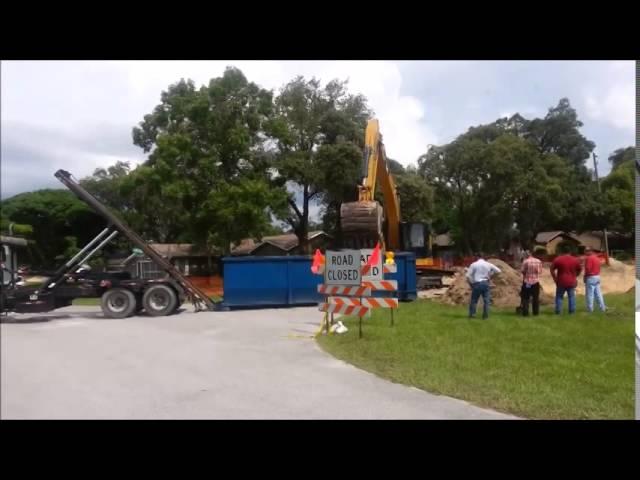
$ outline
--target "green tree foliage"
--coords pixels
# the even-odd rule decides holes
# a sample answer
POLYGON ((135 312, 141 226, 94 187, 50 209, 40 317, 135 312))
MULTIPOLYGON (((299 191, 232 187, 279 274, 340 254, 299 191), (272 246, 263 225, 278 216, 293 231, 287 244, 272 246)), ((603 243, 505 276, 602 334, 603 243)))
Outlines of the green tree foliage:
POLYGON ((595 145, 578 131, 582 125, 568 99, 561 99, 557 106, 550 109, 545 118, 528 120, 517 114, 509 118, 502 118, 490 124, 473 127, 449 144, 441 146, 432 146, 418 161, 418 172, 435 190, 434 226, 437 231, 450 231, 460 249, 467 252, 477 249, 494 251, 507 245, 515 230, 522 245, 530 248, 537 232, 549 229, 586 229, 605 222, 607 215, 603 200, 584 165, 595 145))
POLYGON ((551 108, 543 119, 535 119, 527 123, 525 137, 534 143, 541 154, 554 154, 563 159, 576 168, 584 168, 584 163, 595 147, 595 143, 585 138, 578 130, 584 125, 578 118, 576 110, 571 105, 567 98, 562 98, 556 106, 551 108))
POLYGON ((617 149, 609 158, 613 168, 609 175, 601 181, 602 195, 602 201, 604 205, 607 223, 607 228, 626 233, 635 232, 635 150, 632 146, 624 149, 617 149))
POLYGON ((611 165, 613 170, 625 163, 634 161, 636 155, 635 151, 635 147, 631 146, 624 148, 620 148, 616 150, 610 155, 608 159, 611 165))
POLYGON ((40 264, 36 267, 51 268, 56 266, 60 256, 69 251, 70 245, 86 244, 100 231, 104 228, 104 221, 85 204, 74 196, 69 190, 46 189, 37 191, 19 194, 2 202, 2 214, 8 221, 31 226, 32 230, 31 238, 35 241, 35 248, 39 254, 40 264))
POLYGON ((350 95, 346 89, 346 83, 335 80, 322 87, 317 79, 308 80, 302 77, 298 77, 284 86, 275 100, 275 115, 268 125, 268 133, 276 142, 274 166, 278 173, 277 184, 281 186, 289 186, 288 211, 280 217, 291 226, 298 237, 301 247, 306 250, 311 201, 324 201, 330 218, 335 219, 331 223, 336 226, 335 220, 339 206, 351 188, 355 195, 364 138, 364 129, 370 112, 362 95, 350 95))
POLYGON ((434 205, 434 195, 433 188, 426 182, 424 178, 414 171, 394 175, 394 177, 400 202, 401 212, 401 221, 414 222, 430 222, 433 217, 434 205))
POLYGON ((178 236, 185 231, 195 243, 211 248, 218 247, 228 252, 231 242, 238 242, 245 236, 260 235, 267 229, 271 215, 283 210, 286 197, 284 189, 270 188, 269 159, 263 147, 265 137, 264 125, 273 115, 272 93, 247 80, 239 69, 228 67, 222 76, 211 80, 208 85, 197 89, 192 81, 181 80, 162 93, 161 102, 133 131, 133 142, 149 154, 148 160, 124 188, 129 194, 143 186, 144 198, 152 198, 161 203, 152 207, 164 218, 157 220, 163 237, 178 236))

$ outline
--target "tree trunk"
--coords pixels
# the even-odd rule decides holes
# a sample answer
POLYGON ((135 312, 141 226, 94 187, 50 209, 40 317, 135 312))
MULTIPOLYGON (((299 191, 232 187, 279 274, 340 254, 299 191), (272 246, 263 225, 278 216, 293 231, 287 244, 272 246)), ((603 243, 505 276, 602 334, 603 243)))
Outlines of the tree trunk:
POLYGON ((309 189, 308 185, 305 185, 303 191, 303 208, 298 237, 299 241, 300 249, 303 254, 309 254, 310 252, 308 238, 308 227, 309 205, 309 189))

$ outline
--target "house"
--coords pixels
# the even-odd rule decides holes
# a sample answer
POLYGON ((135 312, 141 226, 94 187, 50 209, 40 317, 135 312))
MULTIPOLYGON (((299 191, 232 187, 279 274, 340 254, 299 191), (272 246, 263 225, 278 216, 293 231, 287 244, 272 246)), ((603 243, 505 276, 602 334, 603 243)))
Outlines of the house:
MULTIPOLYGON (((634 240, 632 234, 623 234, 616 232, 607 232, 607 237, 609 249, 610 251, 621 250, 630 250, 633 248, 634 240)), ((578 238, 583 246, 590 247, 595 250, 603 252, 605 251, 604 233, 601 231, 587 231, 576 235, 576 238, 578 238)))
MULTIPOLYGON (((548 255, 555 255, 557 245, 562 241, 567 241, 575 245, 577 251, 581 251, 588 247, 601 252, 605 251, 604 235, 602 231, 587 231, 579 233, 575 232, 554 231, 552 232, 540 232, 536 237, 536 244, 546 247, 548 255)), ((623 234, 615 232, 607 232, 607 236, 609 247, 609 251, 622 250, 631 250, 633 246, 634 240, 632 234, 623 234)))
POLYGON ((450 233, 447 233, 436 235, 432 237, 433 256, 444 258, 445 256, 447 259, 453 256, 455 245, 451 237, 450 233))
MULTIPOLYGON (((217 274, 220 252, 209 253, 190 244, 171 244, 149 243, 150 247, 176 267, 180 273, 186 276, 208 276, 217 274)), ((161 269, 157 266, 146 256, 135 256, 122 252, 118 252, 107 259, 107 265, 109 269, 124 268, 134 276, 142 278, 153 278, 163 274, 161 269)))
POLYGON ((546 232, 539 232, 535 239, 535 244, 544 247, 549 255, 556 255, 557 246, 562 242, 567 242, 575 246, 576 250, 580 247, 583 246, 578 238, 573 233, 562 231, 550 231, 546 232))
MULTIPOLYGON (((252 239, 245 239, 231 249, 231 255, 236 256, 248 255, 257 256, 269 256, 298 255, 303 254, 299 246, 298 237, 293 233, 288 233, 280 235, 263 237, 261 241, 256 241, 252 239)), ((310 245, 311 250, 320 249, 324 251, 332 237, 323 231, 314 231, 308 233, 307 237, 310 245)))

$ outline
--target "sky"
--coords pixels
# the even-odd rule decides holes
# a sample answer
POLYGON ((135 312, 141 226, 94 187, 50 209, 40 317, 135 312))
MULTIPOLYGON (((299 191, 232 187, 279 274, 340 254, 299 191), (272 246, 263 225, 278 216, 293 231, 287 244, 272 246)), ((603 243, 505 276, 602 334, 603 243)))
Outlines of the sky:
POLYGON ((60 168, 70 171, 77 179, 90 174, 98 167, 106 167, 120 160, 137 164, 145 160, 144 152, 132 144, 131 129, 159 103, 161 92, 182 78, 191 79, 199 86, 222 74, 226 66, 235 66, 241 69, 250 81, 277 92, 281 86, 298 75, 318 78, 324 83, 335 78, 349 80, 348 87, 351 92, 364 94, 380 123, 388 155, 405 165, 414 164, 429 144, 446 144, 472 126, 489 122, 518 112, 526 118, 541 117, 563 97, 568 97, 583 123, 582 133, 595 143, 601 176, 609 172, 607 157, 617 148, 635 145, 635 66, 634 61, 227 61, 2 61, 1 66, 1 183, 1 199, 34 189, 63 187, 52 175, 60 168))

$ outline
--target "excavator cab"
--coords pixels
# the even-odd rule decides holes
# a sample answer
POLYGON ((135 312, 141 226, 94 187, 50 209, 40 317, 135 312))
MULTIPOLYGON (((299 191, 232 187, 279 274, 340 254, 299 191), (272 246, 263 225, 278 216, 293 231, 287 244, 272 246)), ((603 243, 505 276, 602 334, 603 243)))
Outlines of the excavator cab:
POLYGON ((431 231, 430 227, 427 223, 415 222, 400 222, 400 237, 401 247, 403 251, 413 252, 417 259, 431 258, 431 231))

